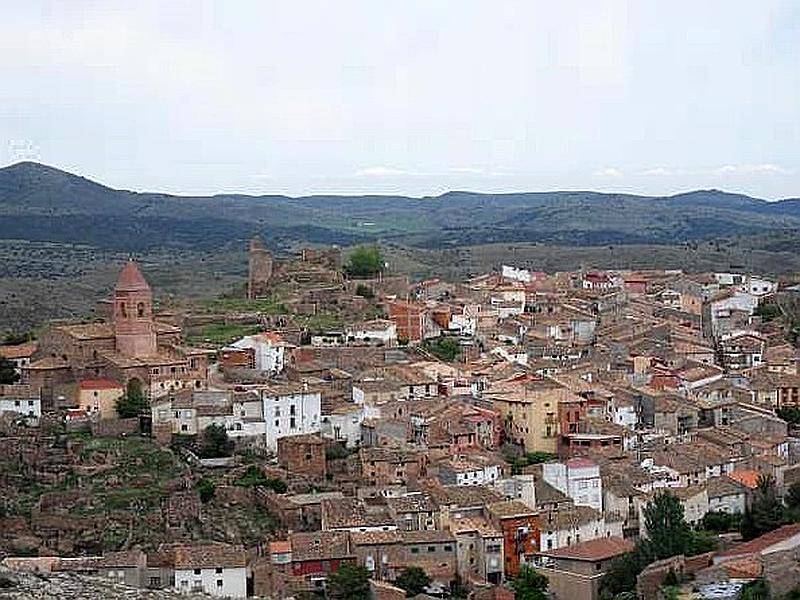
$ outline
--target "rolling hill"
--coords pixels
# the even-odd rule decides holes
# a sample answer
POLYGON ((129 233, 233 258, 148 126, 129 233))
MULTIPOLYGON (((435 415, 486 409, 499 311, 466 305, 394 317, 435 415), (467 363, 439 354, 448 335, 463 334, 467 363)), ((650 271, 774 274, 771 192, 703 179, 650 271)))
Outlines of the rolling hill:
POLYGON ((195 197, 117 190, 46 165, 23 161, 0 170, 0 239, 22 239, 31 241, 82 244, 108 251, 144 252, 180 249, 206 251, 260 234, 271 248, 279 252, 300 243, 332 243, 344 245, 376 240, 425 249, 436 249, 496 243, 539 243, 553 245, 586 246, 637 244, 670 244, 776 233, 785 236, 800 230, 800 198, 775 202, 714 190, 700 190, 668 197, 657 197, 577 191, 494 194, 455 191, 434 197, 316 195, 307 197, 226 195, 195 197))

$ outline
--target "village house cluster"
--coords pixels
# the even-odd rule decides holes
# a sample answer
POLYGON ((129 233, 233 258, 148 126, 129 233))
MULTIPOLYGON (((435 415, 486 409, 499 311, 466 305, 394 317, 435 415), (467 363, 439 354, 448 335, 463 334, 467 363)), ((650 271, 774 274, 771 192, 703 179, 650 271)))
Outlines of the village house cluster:
MULTIPOLYGON (((167 587, 228 597, 257 595, 279 599, 324 592, 327 579, 346 563, 367 568, 376 597, 404 598, 395 583, 406 567, 421 567, 431 580, 426 593, 442 597, 456 584, 484 593, 517 576, 526 564, 546 575, 556 600, 596 600, 609 565, 647 534, 642 511, 658 492, 669 488, 680 501, 687 522, 698 527, 709 512, 744 513, 762 475, 770 475, 780 495, 800 479, 800 447, 782 414, 800 406, 799 352, 787 339, 782 311, 800 304, 800 289, 751 274, 666 271, 583 271, 548 274, 513 265, 461 282, 385 277, 355 281, 342 278, 335 253, 308 250, 292 272, 278 265, 260 244, 252 244, 248 293, 253 298, 269 295, 276 278, 294 278, 296 291, 284 314, 263 317, 261 330, 215 348, 188 346, 177 316, 155 311, 152 292, 135 261, 123 267, 105 321, 51 324, 34 343, 0 350, 15 361, 22 381, 0 388, 0 409, 35 428, 44 414, 60 412, 74 428, 83 424, 96 434, 113 428, 117 399, 140 389, 151 408, 134 421, 160 444, 218 426, 235 442, 236 451, 263 456, 263 473, 287 482, 287 490, 259 489, 254 501, 278 521, 278 535, 252 548, 209 542, 172 544, 93 557, 12 557, 5 560, 16 568, 100 573, 139 587, 167 587), (339 325, 304 331, 298 316, 329 310, 334 303, 358 316, 339 325), (366 314, 356 286, 366 287, 382 314, 366 314)), ((732 580, 724 565, 754 563, 753 579, 767 572, 770 553, 800 549, 800 529, 789 525, 761 543, 721 552, 694 570, 707 583, 732 580)))

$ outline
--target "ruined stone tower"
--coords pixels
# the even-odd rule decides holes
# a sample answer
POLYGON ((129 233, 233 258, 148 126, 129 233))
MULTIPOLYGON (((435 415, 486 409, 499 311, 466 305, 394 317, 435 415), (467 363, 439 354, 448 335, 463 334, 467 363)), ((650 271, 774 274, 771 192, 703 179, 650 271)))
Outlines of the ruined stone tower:
POLYGON ((127 357, 149 357, 157 354, 157 341, 152 312, 153 299, 152 290, 144 278, 135 261, 129 260, 121 272, 115 287, 114 300, 113 320, 117 352, 127 357))
POLYGON ((247 295, 249 299, 253 299, 265 296, 269 291, 269 282, 272 276, 273 264, 272 256, 259 237, 255 237, 250 241, 249 256, 249 273, 247 295))

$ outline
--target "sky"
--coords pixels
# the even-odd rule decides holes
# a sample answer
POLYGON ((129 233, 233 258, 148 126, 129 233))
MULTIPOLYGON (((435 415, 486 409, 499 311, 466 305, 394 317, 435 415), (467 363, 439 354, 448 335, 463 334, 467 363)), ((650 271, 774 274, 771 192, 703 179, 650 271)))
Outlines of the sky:
POLYGON ((693 189, 717 188, 772 199, 800 195, 800 2, 759 0, 659 1, 413 0, 239 1, 26 0, 3 7, 0 27, 0 165, 30 158, 121 188, 189 194, 242 193, 398 193, 430 196, 454 189, 491 192, 584 189, 665 195, 693 189))

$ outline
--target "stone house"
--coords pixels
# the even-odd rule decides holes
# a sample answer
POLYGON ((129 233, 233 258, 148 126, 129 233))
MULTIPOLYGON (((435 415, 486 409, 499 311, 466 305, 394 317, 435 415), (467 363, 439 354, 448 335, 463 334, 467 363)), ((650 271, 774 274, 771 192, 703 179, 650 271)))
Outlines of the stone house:
POLYGON ((554 600, 598 600, 600 596, 600 583, 615 558, 633 550, 634 545, 631 541, 616 537, 597 539, 550 551, 540 552, 531 562, 534 568, 548 578, 548 589, 554 600))
POLYGON ((451 530, 456 537, 457 559, 457 568, 458 574, 462 581, 476 585, 490 584, 497 585, 503 581, 504 571, 504 538, 502 530, 484 517, 473 517, 454 520, 451 525, 451 530))
POLYGON ((282 437, 277 440, 277 455, 278 463, 291 475, 299 475, 318 480, 324 480, 326 475, 326 443, 320 436, 312 434, 301 434, 301 435, 282 437))

